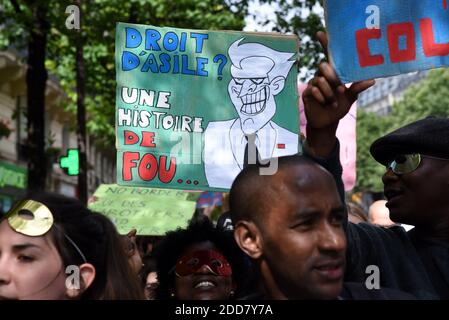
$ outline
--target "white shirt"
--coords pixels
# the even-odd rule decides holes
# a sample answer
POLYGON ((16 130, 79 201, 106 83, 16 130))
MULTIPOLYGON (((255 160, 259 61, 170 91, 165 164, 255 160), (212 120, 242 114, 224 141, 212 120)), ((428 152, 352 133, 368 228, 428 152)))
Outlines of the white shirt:
MULTIPOLYGON (((210 187, 229 189, 234 179, 243 168, 244 157, 247 141, 241 127, 239 118, 233 120, 210 122, 204 133, 204 144, 203 159, 206 178, 210 187)), ((274 122, 270 121, 262 128, 256 132, 256 144, 261 160, 266 160, 271 158, 295 154, 298 152, 298 135, 281 127, 274 122)))

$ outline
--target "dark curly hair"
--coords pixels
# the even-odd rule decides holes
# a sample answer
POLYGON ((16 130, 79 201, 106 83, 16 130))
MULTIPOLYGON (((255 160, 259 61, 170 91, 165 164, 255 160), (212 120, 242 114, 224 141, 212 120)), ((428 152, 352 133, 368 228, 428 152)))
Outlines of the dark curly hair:
POLYGON ((212 242, 228 261, 232 268, 232 277, 236 284, 237 289, 235 293, 236 298, 243 294, 249 277, 249 271, 252 266, 249 258, 240 250, 235 241, 232 233, 216 229, 212 223, 207 219, 191 222, 187 229, 179 229, 167 233, 165 237, 156 247, 154 253, 156 260, 159 285, 156 291, 156 299, 170 299, 170 289, 174 288, 175 273, 171 271, 185 251, 191 245, 208 241, 212 242))

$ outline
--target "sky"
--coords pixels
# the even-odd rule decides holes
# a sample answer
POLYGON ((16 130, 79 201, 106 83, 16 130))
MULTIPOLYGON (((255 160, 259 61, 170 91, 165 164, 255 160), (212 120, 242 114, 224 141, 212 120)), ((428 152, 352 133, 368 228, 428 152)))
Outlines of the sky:
MULTIPOLYGON (((265 27, 260 24, 268 19, 274 21, 275 19, 274 11, 278 8, 277 4, 260 4, 259 0, 255 0, 250 2, 248 7, 249 15, 245 18, 246 26, 244 29, 244 31, 270 32, 275 24, 274 22, 269 23, 265 27), (257 17, 255 20, 251 15, 256 15, 257 17)), ((319 14, 324 17, 323 7, 317 5, 313 10, 315 13, 319 14)), ((300 78, 306 77, 307 69, 305 68, 300 68, 300 78)), ((309 10, 303 10, 302 15, 305 16, 309 14, 309 10)), ((300 41, 311 41, 307 38, 305 39, 300 39, 300 41)), ((322 22, 324 25, 324 18, 322 22)))
MULTIPOLYGON (((262 21, 266 21, 267 19, 274 20, 275 18, 274 12, 276 8, 278 8, 277 4, 260 4, 258 0, 255 0, 250 2, 248 7, 249 13, 245 20, 246 24, 244 31, 255 31, 264 32, 271 31, 275 23, 271 23, 265 26, 258 25, 258 22, 262 21), (251 15, 255 14, 259 17, 255 20, 251 15)), ((316 5, 313 11, 323 16, 324 16, 323 9, 321 6, 316 5)), ((303 17, 309 13, 309 10, 303 10, 303 17)), ((324 19, 323 22, 324 25, 324 19)))
POLYGON ((248 7, 249 13, 245 20, 246 24, 244 31, 257 31, 262 32, 271 31, 274 23, 269 24, 265 26, 258 25, 258 21, 266 21, 268 17, 271 21, 275 19, 274 11, 276 7, 275 3, 271 5, 267 4, 261 5, 258 0, 253 0, 255 1, 250 2, 248 7), (259 18, 255 20, 251 15, 256 14, 259 18))

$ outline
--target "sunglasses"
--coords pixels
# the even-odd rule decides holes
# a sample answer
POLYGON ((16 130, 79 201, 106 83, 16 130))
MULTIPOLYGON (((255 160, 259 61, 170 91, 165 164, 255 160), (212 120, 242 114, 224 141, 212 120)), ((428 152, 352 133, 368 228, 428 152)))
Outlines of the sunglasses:
POLYGON ((405 174, 410 173, 416 170, 419 166, 423 158, 429 158, 439 160, 449 161, 449 159, 442 158, 419 154, 415 153, 416 154, 402 154, 396 155, 396 157, 387 164, 386 169, 391 169, 394 173, 399 174, 405 174))
POLYGON ((202 266, 206 265, 211 272, 213 274, 217 276, 223 276, 227 277, 232 275, 232 269, 230 265, 226 259, 222 254, 217 251, 213 250, 199 250, 184 256, 180 258, 175 266, 176 276, 187 276, 196 273, 202 266))

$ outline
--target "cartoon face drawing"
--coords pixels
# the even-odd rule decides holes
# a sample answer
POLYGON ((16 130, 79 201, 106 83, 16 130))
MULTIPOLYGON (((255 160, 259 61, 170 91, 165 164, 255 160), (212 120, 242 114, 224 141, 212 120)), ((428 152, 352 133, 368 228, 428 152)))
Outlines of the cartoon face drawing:
POLYGON ((239 44, 244 39, 240 39, 233 43, 230 47, 228 52, 232 62, 231 71, 232 78, 228 86, 228 92, 232 102, 239 116, 242 129, 245 135, 253 134, 262 128, 265 124, 271 120, 276 112, 276 105, 275 96, 283 90, 288 73, 294 62, 289 60, 293 55, 292 53, 279 52, 258 43, 251 43, 239 44))
MULTIPOLYGON (((228 94, 236 111, 238 117, 220 121, 210 121, 204 133, 204 147, 203 151, 205 176, 210 187, 229 189, 235 178, 244 167, 251 163, 264 160, 298 153, 298 137, 297 132, 292 132, 276 123, 273 119, 277 111, 286 113, 287 118, 290 109, 294 114, 297 104, 286 106, 276 104, 276 96, 284 89, 290 71, 295 62, 295 53, 277 51, 265 45, 258 43, 243 43, 244 37, 230 44, 228 53, 231 63, 230 72, 231 78, 228 84, 228 94), (278 111, 277 108, 286 108, 278 111)), ((289 90, 295 90, 296 86, 295 80, 292 79, 289 90)))

